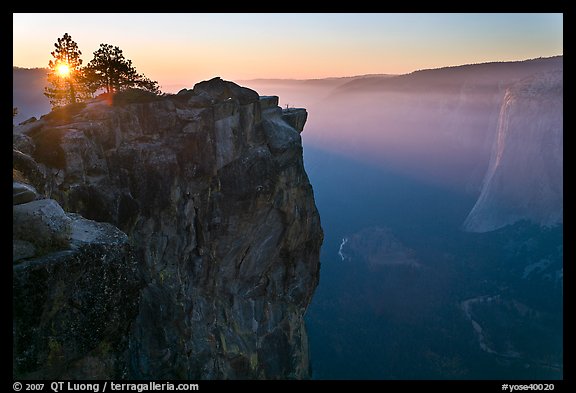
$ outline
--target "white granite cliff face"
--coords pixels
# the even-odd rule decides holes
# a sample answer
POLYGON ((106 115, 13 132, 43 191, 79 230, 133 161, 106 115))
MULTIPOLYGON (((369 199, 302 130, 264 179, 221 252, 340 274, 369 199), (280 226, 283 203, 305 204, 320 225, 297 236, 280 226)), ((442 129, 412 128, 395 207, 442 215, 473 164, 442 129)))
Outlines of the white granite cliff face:
POLYGON ((481 193, 475 205, 465 220, 464 229, 472 232, 485 232, 497 229, 521 220, 529 220, 545 226, 561 223, 563 216, 563 70, 559 70, 537 74, 517 83, 506 92, 501 109, 496 138, 488 170, 485 177, 481 193))

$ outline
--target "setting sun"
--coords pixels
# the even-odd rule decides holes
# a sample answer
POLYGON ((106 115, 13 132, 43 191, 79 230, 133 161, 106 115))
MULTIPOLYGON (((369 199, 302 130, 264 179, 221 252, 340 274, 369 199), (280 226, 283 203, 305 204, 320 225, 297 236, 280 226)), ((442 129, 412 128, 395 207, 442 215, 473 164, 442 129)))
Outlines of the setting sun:
POLYGON ((70 69, 68 65, 64 64, 60 64, 59 66, 58 64, 57 70, 58 74, 63 77, 67 77, 70 73, 70 69))

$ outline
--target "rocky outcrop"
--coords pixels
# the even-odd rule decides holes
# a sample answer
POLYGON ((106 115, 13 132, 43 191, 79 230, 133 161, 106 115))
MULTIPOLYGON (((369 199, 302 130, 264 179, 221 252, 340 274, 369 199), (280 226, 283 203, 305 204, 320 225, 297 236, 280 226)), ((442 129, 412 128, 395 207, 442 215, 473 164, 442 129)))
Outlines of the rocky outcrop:
POLYGON ((421 266, 416 257, 415 251, 405 246, 395 235, 389 228, 377 227, 367 227, 358 232, 343 238, 338 253, 343 261, 352 260, 366 265, 369 270, 373 271, 385 266, 406 266, 417 267, 421 266))
MULTIPOLYGON (((174 95, 112 105, 107 100, 96 100, 44 116, 39 126, 22 133, 34 146, 31 156, 42 168, 36 188, 42 189, 68 212, 75 212, 90 220, 110 223, 126 233, 138 264, 137 270, 143 284, 138 301, 137 314, 129 319, 130 331, 122 345, 109 351, 114 358, 115 370, 124 370, 122 375, 129 378, 236 379, 308 378, 309 374, 308 345, 304 322, 304 314, 319 280, 319 253, 323 235, 312 189, 303 166, 301 132, 307 113, 302 108, 292 112, 288 123, 274 99, 261 98, 255 91, 215 78, 174 95)), ((94 357, 107 364, 98 353, 94 357)))
POLYGON ((121 378, 127 376, 126 357, 131 321, 135 318, 139 300, 140 282, 136 263, 126 235, 110 224, 89 221, 76 214, 65 212, 54 199, 41 199, 14 205, 13 212, 13 359, 13 376, 17 379, 90 379, 121 378))
POLYGON ((553 225, 562 222, 563 214, 563 74, 561 70, 541 73, 520 81, 507 91, 501 109, 497 134, 489 166, 480 196, 463 225, 466 230, 474 232, 484 232, 494 230, 521 220, 529 220, 542 225, 553 225))

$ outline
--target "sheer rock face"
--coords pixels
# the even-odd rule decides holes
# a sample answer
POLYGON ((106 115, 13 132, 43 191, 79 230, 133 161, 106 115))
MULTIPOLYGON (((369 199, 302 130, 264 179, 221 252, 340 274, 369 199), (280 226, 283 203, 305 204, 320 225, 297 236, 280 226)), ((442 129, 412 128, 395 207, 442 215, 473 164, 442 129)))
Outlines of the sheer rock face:
POLYGON ((542 225, 553 225, 562 222, 563 214, 563 74, 561 70, 540 73, 519 82, 507 91, 501 109, 498 130, 489 166, 481 193, 475 205, 464 223, 464 229, 474 232, 484 232, 494 230, 523 219, 533 221, 542 225))
MULTIPOLYGON (((112 223, 126 233, 139 261, 138 272, 144 282, 139 301, 138 315, 132 320, 125 360, 127 378, 232 378, 309 378, 308 345, 303 316, 319 280, 319 253, 323 235, 312 189, 303 166, 300 132, 283 119, 283 111, 268 97, 261 99, 255 91, 215 78, 173 95, 149 102, 111 106, 103 100, 90 101, 86 106, 43 117, 42 124, 26 134, 35 146, 32 156, 43 169, 45 183, 34 186, 45 191, 67 211, 76 212, 88 219, 112 223)), ((290 116, 299 127, 306 121, 306 110, 291 108, 290 116)))

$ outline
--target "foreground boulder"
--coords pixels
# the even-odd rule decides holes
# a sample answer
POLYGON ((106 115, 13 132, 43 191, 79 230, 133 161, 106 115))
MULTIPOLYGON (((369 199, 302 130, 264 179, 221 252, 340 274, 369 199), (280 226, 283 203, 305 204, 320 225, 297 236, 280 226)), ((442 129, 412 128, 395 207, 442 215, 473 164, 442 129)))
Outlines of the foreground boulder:
POLYGON ((138 309, 140 282, 136 264, 126 235, 112 225, 86 220, 77 214, 66 214, 54 200, 46 199, 15 206, 14 227, 18 228, 25 225, 32 229, 36 222, 36 238, 21 239, 21 232, 14 232, 14 248, 20 256, 13 268, 13 376, 18 379, 94 379, 121 378, 127 375, 126 359, 129 329, 138 309), (58 229, 67 235, 58 237, 58 229), (67 242, 55 242, 64 238, 67 242), (40 246, 50 244, 50 248, 40 246))

